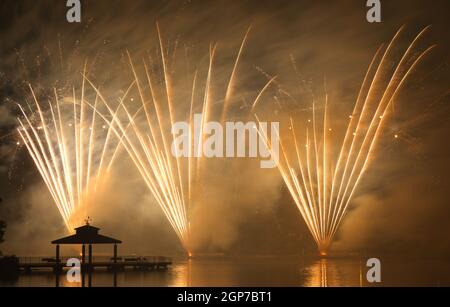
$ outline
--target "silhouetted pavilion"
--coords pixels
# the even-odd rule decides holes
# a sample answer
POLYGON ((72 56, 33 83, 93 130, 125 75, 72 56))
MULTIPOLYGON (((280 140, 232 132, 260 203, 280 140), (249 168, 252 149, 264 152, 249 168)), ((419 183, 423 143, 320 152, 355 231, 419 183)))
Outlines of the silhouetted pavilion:
POLYGON ((75 229, 76 233, 72 235, 52 241, 51 243, 56 245, 56 263, 59 264, 60 262, 60 245, 72 245, 77 244, 82 245, 82 263, 85 264, 85 246, 88 245, 88 259, 89 269, 93 268, 92 267, 92 244, 114 244, 114 263, 117 263, 117 244, 121 244, 121 241, 113 238, 102 235, 98 233, 100 229, 96 227, 90 225, 88 221, 86 221, 86 224, 82 226, 75 229))

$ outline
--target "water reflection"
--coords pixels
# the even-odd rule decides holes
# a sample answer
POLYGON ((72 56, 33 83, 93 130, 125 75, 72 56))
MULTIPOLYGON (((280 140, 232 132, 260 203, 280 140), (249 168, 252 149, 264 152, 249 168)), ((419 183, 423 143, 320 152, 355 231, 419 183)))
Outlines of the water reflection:
POLYGON ((363 286, 363 281, 362 277, 363 273, 363 269, 360 261, 349 261, 329 259, 324 258, 315 261, 305 268, 307 275, 304 286, 311 287, 321 287, 352 286, 363 286))
POLYGON ((306 279, 305 286, 315 286, 326 287, 328 286, 328 282, 327 277, 328 273, 327 266, 328 264, 326 259, 321 259, 306 269, 309 273, 309 277, 306 279))
POLYGON ((244 286, 299 286, 303 284, 304 280, 304 275, 298 262, 298 259, 279 259, 259 257, 260 258, 222 259, 193 259, 178 263, 173 265, 172 271, 174 274, 173 285, 178 286, 233 286, 237 285, 244 286))
MULTIPOLYGON (((364 259, 346 258, 330 258, 326 259, 294 257, 241 257, 239 258, 231 258, 175 259, 172 266, 166 271, 132 271, 118 272, 116 278, 117 286, 176 286, 180 287, 189 286, 296 286, 321 287, 348 286, 374 286, 365 280, 367 269, 364 259)), ((381 286, 436 286, 450 285, 450 263, 446 261, 417 261, 401 259, 397 260, 382 259, 382 281, 381 286)), ((55 276, 49 272, 34 272, 28 275, 22 274, 17 282, 4 283, 0 282, 0 286, 55 286, 55 276)), ((98 270, 93 273, 92 280, 92 286, 114 286, 114 274, 98 270)), ((80 287, 82 283, 71 283, 67 281, 65 274, 61 274, 59 282, 60 287, 80 287)))
POLYGON ((203 260, 194 259, 178 265, 174 267, 175 276, 173 285, 180 286, 232 286, 236 285, 245 286, 303 286, 312 287, 357 286, 369 286, 363 282, 363 275, 365 275, 365 269, 359 259, 328 259, 270 258, 264 259, 265 258, 253 259, 214 260, 202 259, 203 260))

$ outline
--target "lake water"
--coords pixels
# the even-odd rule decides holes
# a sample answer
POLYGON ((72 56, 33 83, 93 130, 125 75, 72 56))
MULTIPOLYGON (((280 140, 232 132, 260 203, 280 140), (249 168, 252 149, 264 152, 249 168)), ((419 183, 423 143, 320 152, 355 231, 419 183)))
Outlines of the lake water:
MULTIPOLYGON (((244 257, 240 258, 203 258, 187 260, 175 260, 167 271, 150 271, 146 272, 134 271, 117 272, 117 286, 281 286, 313 286, 317 287, 334 286, 375 286, 366 281, 366 259, 353 258, 307 259, 300 259, 300 257, 244 257)), ((432 260, 389 259, 380 258, 381 262, 381 272, 382 282, 376 286, 450 286, 450 261, 432 260)), ((30 274, 21 274, 17 282, 0 283, 0 285, 27 287, 28 286, 55 286, 55 276, 48 272, 34 272, 30 274)), ((105 271, 95 271, 92 277, 92 286, 114 286, 114 275, 105 271)), ((81 283, 68 283, 64 275, 60 276, 60 285, 72 287, 81 286, 81 283)))

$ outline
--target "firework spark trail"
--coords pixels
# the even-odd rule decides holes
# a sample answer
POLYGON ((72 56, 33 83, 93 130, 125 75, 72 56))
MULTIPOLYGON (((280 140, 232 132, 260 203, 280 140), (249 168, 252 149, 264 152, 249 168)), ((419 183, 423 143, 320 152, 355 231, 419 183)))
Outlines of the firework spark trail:
MULTIPOLYGON (((321 132, 317 132, 317 114, 314 100, 312 108, 312 128, 307 124, 305 131, 306 136, 305 149, 299 144, 305 144, 299 140, 294 120, 290 117, 289 133, 280 138, 280 144, 282 155, 278 168, 282 177, 318 247, 321 254, 325 255, 346 213, 352 198, 373 154, 376 145, 379 140, 386 119, 389 115, 389 109, 405 81, 424 56, 435 47, 434 45, 417 54, 413 53, 417 43, 429 27, 426 27, 415 37, 394 67, 386 85, 381 85, 385 79, 381 76, 387 73, 388 59, 392 54, 391 48, 397 40, 402 28, 396 33, 380 58, 381 46, 377 51, 370 64, 362 85, 347 127, 344 138, 337 157, 330 157, 332 139, 329 135, 332 130, 328 122, 328 95, 325 93, 321 132), (294 144, 297 168, 291 160, 286 144, 294 144), (381 96, 375 93, 381 88, 381 96), (336 162, 334 169, 330 166, 336 162), (311 130, 313 135, 311 140, 310 136, 311 130)), ((264 131, 259 131, 270 151, 271 145, 264 131)))
POLYGON ((237 55, 227 87, 225 96, 224 101, 221 119, 221 123, 222 122, 224 121, 227 114, 230 97, 231 97, 236 73, 238 65, 240 59, 248 36, 251 29, 251 27, 250 26, 247 30, 243 39, 237 55))
MULTIPOLYGON (((113 146, 110 138, 111 128, 103 125, 101 130, 108 130, 106 139, 98 132, 96 118, 96 110, 87 107, 91 104, 86 101, 84 82, 83 81, 81 99, 77 101, 75 95, 75 89, 73 89, 72 106, 63 106, 55 88, 54 90, 54 102, 49 101, 47 110, 43 109, 41 104, 38 100, 33 89, 30 84, 30 89, 35 105, 35 111, 27 112, 19 105, 23 118, 18 118, 19 125, 18 132, 33 161, 41 175, 58 209, 69 232, 80 222, 81 214, 87 214, 87 204, 90 194, 97 189, 98 184, 102 181, 107 173, 104 168, 103 162, 108 161, 108 171, 115 155, 110 155, 109 147, 113 146), (69 118, 63 117, 63 115, 69 114, 69 118), (89 188, 94 184, 94 189, 89 188), (61 108, 65 108, 62 114, 61 108)), ((97 105, 98 96, 96 95, 94 105, 97 105)), ((116 148, 120 143, 117 141, 116 148)))
MULTIPOLYGON (((188 198, 187 202, 184 195, 183 174, 179 159, 173 157, 170 151, 170 138, 165 131, 167 125, 162 104, 156 94, 152 75, 144 60, 144 65, 147 84, 153 105, 153 110, 156 117, 156 130, 152 123, 155 122, 152 118, 146 102, 141 84, 130 56, 128 53, 131 68, 134 76, 134 83, 137 87, 142 105, 141 109, 145 114, 145 123, 142 127, 134 119, 125 105, 121 104, 117 109, 121 108, 125 113, 125 119, 120 118, 93 83, 87 80, 95 90, 113 118, 109 121, 102 116, 117 136, 121 136, 121 142, 136 166, 144 181, 155 198, 183 245, 185 249, 189 250, 188 244, 189 240, 189 221, 186 203, 191 202, 191 185, 195 180, 195 172, 192 171, 193 165, 198 163, 197 158, 189 158, 188 187, 188 198)), ((172 90, 170 86, 169 75, 165 71, 164 80, 169 124, 173 126, 174 116, 170 94, 172 90)), ((193 83, 193 91, 191 100, 190 121, 189 129, 192 129, 194 101, 194 92, 196 84, 196 74, 193 83)), ((204 123, 209 100, 205 98, 202 111, 202 123, 204 123)), ((165 54, 160 34, 159 33, 161 56, 165 58, 165 54)), ((193 148, 194 143, 190 137, 190 152, 198 150, 193 148)), ((163 58, 164 70, 166 64, 163 58)), ((128 90, 124 95, 128 95, 128 90)))
MULTIPOLYGON (((135 119, 131 116, 129 111, 125 105, 120 106, 125 113, 125 119, 118 118, 110 105, 93 83, 90 85, 95 89, 111 115, 114 115, 110 121, 104 118, 117 136, 122 135, 121 142, 136 166, 140 174, 185 248, 188 249, 188 241, 189 237, 188 224, 188 218, 186 208, 186 204, 182 190, 184 187, 181 179, 182 173, 176 158, 172 157, 169 146, 169 139, 165 131, 165 125, 162 107, 154 92, 151 75, 146 64, 144 64, 146 72, 147 80, 156 116, 157 129, 153 128, 152 119, 150 113, 146 105, 143 91, 140 90, 139 79, 135 73, 135 83, 141 96, 142 108, 144 111, 146 119, 143 127, 136 123, 135 119), (129 131, 123 122, 127 122, 132 131, 129 131)), ((189 182, 194 181, 192 172, 189 172, 189 182)), ((130 59, 130 64, 134 72, 134 65, 130 59)))

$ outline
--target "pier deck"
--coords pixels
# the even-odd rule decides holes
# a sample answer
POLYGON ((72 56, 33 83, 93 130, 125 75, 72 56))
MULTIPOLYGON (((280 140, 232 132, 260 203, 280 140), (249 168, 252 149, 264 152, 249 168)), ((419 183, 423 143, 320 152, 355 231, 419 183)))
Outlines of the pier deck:
MULTIPOLYGON (((82 268, 91 269, 102 268, 111 271, 122 271, 128 269, 145 271, 156 270, 166 270, 172 263, 171 259, 167 257, 146 256, 142 257, 131 256, 129 257, 118 257, 115 263, 114 258, 102 257, 93 257, 91 265, 87 263, 82 264, 82 268)), ((50 269, 53 270, 61 270, 72 267, 67 265, 67 259, 74 258, 81 259, 78 257, 63 257, 57 265, 55 258, 47 257, 19 257, 19 266, 20 270, 30 274, 34 270, 50 269)))

